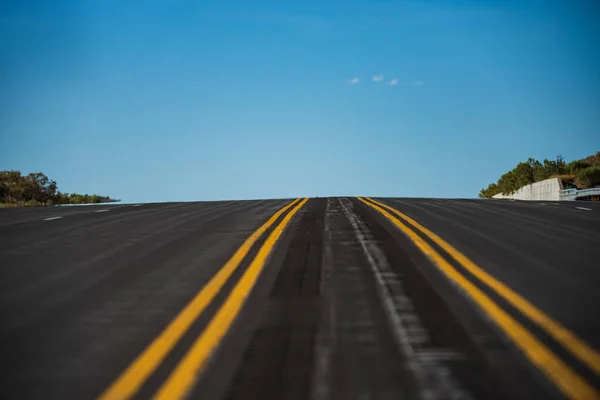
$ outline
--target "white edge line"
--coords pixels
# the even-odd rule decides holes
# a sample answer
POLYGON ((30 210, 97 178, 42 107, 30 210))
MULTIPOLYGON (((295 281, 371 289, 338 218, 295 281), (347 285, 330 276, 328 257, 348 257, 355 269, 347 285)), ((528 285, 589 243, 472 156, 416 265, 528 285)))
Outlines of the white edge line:
POLYGON ((57 217, 51 217, 43 219, 45 221, 47 221, 59 219, 64 218, 60 216, 55 216, 57 217))

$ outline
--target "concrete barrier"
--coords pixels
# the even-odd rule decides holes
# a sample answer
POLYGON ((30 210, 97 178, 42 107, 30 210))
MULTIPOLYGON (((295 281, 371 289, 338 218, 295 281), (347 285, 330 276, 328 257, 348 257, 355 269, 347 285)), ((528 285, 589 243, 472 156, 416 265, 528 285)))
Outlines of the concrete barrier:
POLYGON ((498 199, 534 200, 552 201, 556 201, 560 200, 560 193, 563 188, 562 181, 558 177, 545 180, 527 185, 522 187, 513 193, 506 195, 502 193, 494 195, 493 198, 498 199))

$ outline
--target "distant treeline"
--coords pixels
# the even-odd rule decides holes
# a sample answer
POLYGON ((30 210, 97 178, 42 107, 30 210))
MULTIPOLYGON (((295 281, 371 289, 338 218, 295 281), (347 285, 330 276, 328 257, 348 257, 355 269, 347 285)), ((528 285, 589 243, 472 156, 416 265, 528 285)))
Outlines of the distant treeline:
POLYGON ((561 179, 565 188, 576 188, 580 189, 591 188, 600 186, 600 151, 595 154, 586 158, 566 163, 562 157, 558 156, 556 160, 543 159, 543 163, 530 157, 526 162, 521 162, 512 170, 502 175, 498 181, 481 190, 478 197, 489 198, 499 193, 509 194, 526 185, 554 177, 561 179))
POLYGON ((56 182, 52 180, 42 173, 31 173, 27 175, 23 175, 20 171, 10 170, 0 171, 0 203, 6 205, 38 206, 64 204, 85 204, 114 202, 118 201, 105 196, 69 193, 61 193, 58 189, 56 182))

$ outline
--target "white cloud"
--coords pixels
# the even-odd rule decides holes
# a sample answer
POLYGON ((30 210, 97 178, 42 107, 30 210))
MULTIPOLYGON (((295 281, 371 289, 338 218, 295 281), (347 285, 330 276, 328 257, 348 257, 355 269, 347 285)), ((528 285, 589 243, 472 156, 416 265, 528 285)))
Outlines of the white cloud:
POLYGON ((380 74, 379 75, 375 75, 372 77, 372 81, 375 82, 379 82, 383 81, 384 75, 380 74))
POLYGON ((397 85, 399 82, 397 78, 392 79, 389 83, 389 85, 397 85))
POLYGON ((357 77, 355 77, 351 79, 348 82, 348 83, 353 84, 355 84, 359 82, 359 78, 357 77))

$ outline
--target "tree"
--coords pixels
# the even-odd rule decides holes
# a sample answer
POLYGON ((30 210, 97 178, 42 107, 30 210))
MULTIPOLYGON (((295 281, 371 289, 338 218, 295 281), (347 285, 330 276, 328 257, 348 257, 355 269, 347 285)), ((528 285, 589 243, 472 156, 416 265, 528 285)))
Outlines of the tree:
POLYGON ((11 171, 0 171, 0 187, 2 187, 3 195, 3 201, 8 202, 14 202, 19 201, 22 197, 23 192, 26 186, 25 179, 22 175, 20 171, 9 170, 11 171))
POLYGON ((531 167, 533 174, 533 178, 534 182, 546 179, 548 177, 545 170, 544 169, 543 165, 539 161, 532 158, 528 158, 527 164, 531 167))
POLYGON ((31 173, 25 177, 25 188, 22 195, 25 201, 34 200, 43 203, 53 203, 57 201, 57 185, 55 181, 51 180, 43 173, 39 172, 40 173, 31 173))
POLYGON ((550 161, 545 158, 543 162, 544 164, 544 168, 548 178, 554 175, 558 175, 565 174, 567 171, 566 164, 564 160, 561 156, 558 156, 556 161, 550 161))
POLYGON ((41 172, 24 175, 19 171, 11 170, 0 171, 0 202, 7 203, 13 203, 29 205, 46 205, 75 203, 79 204, 84 203, 91 203, 110 202, 115 201, 108 197, 62 193, 58 189, 56 182, 41 172))

